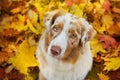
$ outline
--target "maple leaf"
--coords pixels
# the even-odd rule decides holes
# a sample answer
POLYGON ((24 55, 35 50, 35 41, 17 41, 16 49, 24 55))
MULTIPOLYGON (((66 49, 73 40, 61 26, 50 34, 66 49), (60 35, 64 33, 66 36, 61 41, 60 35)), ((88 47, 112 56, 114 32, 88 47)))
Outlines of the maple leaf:
POLYGON ((110 7, 111 5, 109 1, 107 0, 105 0, 103 4, 102 3, 102 8, 103 8, 108 12, 112 11, 110 9, 110 7))
POLYGON ((70 9, 70 13, 71 13, 79 17, 82 17, 83 15, 83 10, 85 6, 84 2, 83 4, 78 5, 80 6, 74 4, 70 9))
POLYGON ((5 32, 1 32, 0 35, 1 38, 10 37, 19 35, 18 31, 15 30, 11 28, 8 28, 3 31, 5 32))
POLYGON ((113 12, 118 13, 120 14, 120 9, 116 7, 113 7, 112 10, 113 12))
POLYGON ((114 21, 113 23, 113 19, 111 15, 107 14, 108 15, 103 15, 102 18, 102 22, 106 27, 108 30, 110 26, 113 25, 114 21))
POLYGON ((9 72, 6 72, 6 71, 11 65, 10 66, 0 67, 0 80, 23 80, 24 78, 24 74, 19 73, 17 70, 13 69, 9 72))
POLYGON ((39 34, 39 32, 33 25, 29 19, 27 19, 27 25, 25 26, 28 26, 30 30, 36 34, 39 34))
POLYGON ((23 9, 25 8, 22 6, 18 6, 20 7, 15 8, 10 11, 13 15, 14 14, 21 12, 22 8, 23 9))
POLYGON ((102 34, 105 34, 103 33, 107 31, 107 29, 105 25, 104 23, 99 29, 97 26, 97 31, 102 34))
POLYGON ((65 1, 67 5, 68 6, 72 6, 73 4, 72 0, 67 0, 65 1))
POLYGON ((16 10, 16 11, 14 9, 13 14, 14 12, 17 13, 15 12, 19 12, 23 9, 19 10, 21 9, 17 9, 16 7, 24 6, 25 6, 25 2, 27 1, 23 0, 14 0, 16 1, 12 0, 4 0, 0 1, 0 6, 3 14, 7 14, 5 13, 10 14, 13 12, 10 11, 14 8, 16 8, 16 10))
POLYGON ((116 49, 108 49, 106 54, 105 57, 110 58, 114 57, 118 57, 120 54, 119 55, 120 51, 120 43, 116 49))
POLYGON ((27 74, 28 68, 28 67, 33 66, 37 66, 38 65, 34 55, 35 55, 35 53, 36 47, 34 46, 29 46, 28 42, 26 41, 28 40, 24 40, 20 45, 18 49, 18 52, 15 57, 10 58, 8 62, 8 63, 12 63, 14 65, 12 66, 16 66, 14 67, 22 73, 26 74, 27 76, 28 72, 27 74))
POLYGON ((0 63, 7 61, 7 60, 15 54, 12 53, 4 52, 0 52, 0 63))
MULTIPOLYGON (((33 24, 34 23, 37 24, 36 20, 37 22, 36 17, 37 16, 33 16, 32 21, 29 20, 31 19, 27 19, 27 21, 26 18, 26 16, 24 15, 20 15, 20 14, 17 16, 18 20, 17 22, 12 22, 11 27, 12 28, 20 32, 23 31, 27 31, 25 30, 30 29, 33 33, 37 34, 41 33, 36 29, 36 26, 35 28, 33 24), (26 23, 25 25, 25 20, 26 20, 26 23), (33 23, 32 22, 33 20, 33 23)), ((40 26, 39 27, 41 30, 40 26)))
MULTIPOLYGON (((93 8, 94 14, 98 15, 103 15, 105 11, 103 11, 105 10, 101 8, 102 5, 98 2, 96 2, 92 4, 95 8, 93 8)), ((95 16, 96 15, 94 15, 94 16, 95 16)))
POLYGON ((120 23, 111 25, 109 29, 107 30, 109 34, 115 36, 113 35, 119 36, 120 34, 120 29, 119 24, 120 23))
POLYGON ((24 24, 25 22, 25 17, 26 19, 25 15, 18 14, 17 16, 18 20, 13 22, 12 21, 11 28, 12 28, 20 32, 23 31, 27 30, 28 28, 29 27, 24 24))
POLYGON ((101 72, 102 73, 98 73, 99 79, 102 80, 109 80, 109 77, 107 76, 101 72))
POLYGON ((71 5, 75 4, 79 5, 80 3, 84 3, 88 1, 86 0, 65 0, 65 1, 68 6, 73 6, 71 5))
POLYGON ((43 19, 45 11, 46 13, 48 9, 49 8, 45 8, 48 7, 50 4, 46 6, 44 4, 44 7, 41 6, 41 3, 33 1, 32 4, 32 6, 33 4, 39 13, 40 19, 40 20, 43 19))
POLYGON ((117 57, 113 58, 103 58, 105 62, 104 65, 105 65, 104 70, 111 71, 109 70, 114 70, 114 71, 120 68, 120 57, 117 57))
POLYGON ((92 52, 94 57, 96 57, 98 52, 100 52, 105 53, 106 51, 103 47, 101 43, 96 39, 94 39, 90 41, 90 44, 92 52))
MULTIPOLYGON (((41 21, 38 21, 42 18, 39 18, 39 14, 38 13, 40 12, 36 11, 30 9, 28 12, 28 15, 27 15, 29 19, 33 26, 34 27, 29 27, 31 30, 37 34, 41 33, 40 34, 42 33, 43 26, 40 25, 42 24, 41 21)), ((29 21, 27 21, 28 23, 29 25, 29 21)))
POLYGON ((120 80, 120 69, 119 69, 115 71, 109 71, 108 75, 110 78, 110 80, 120 80))
POLYGON ((103 36, 99 36, 99 38, 98 38, 100 42, 103 42, 103 47, 104 49, 108 49, 110 47, 114 48, 115 50, 118 46, 118 44, 116 40, 110 36, 106 35, 101 35, 103 36))

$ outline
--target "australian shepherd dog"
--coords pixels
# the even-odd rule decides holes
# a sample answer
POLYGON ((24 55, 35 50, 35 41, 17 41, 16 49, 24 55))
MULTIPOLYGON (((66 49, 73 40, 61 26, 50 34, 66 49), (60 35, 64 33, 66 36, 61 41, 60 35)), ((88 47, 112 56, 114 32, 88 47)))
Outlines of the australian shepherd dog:
POLYGON ((73 15, 69 13, 66 13, 62 11, 55 11, 51 12, 47 12, 45 15, 44 21, 43 21, 45 26, 45 30, 42 35, 39 41, 36 53, 37 60, 40 65, 39 66, 40 71, 39 76, 39 80, 84 80, 86 76, 91 69, 93 60, 89 44, 89 40, 91 40, 94 36, 96 32, 93 28, 88 22, 88 21, 83 18, 80 18, 73 15))

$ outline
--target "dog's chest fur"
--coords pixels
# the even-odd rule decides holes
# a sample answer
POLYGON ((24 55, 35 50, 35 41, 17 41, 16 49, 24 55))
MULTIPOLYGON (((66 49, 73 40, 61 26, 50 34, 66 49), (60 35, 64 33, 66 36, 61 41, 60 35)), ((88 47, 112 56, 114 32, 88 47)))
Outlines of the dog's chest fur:
POLYGON ((38 61, 40 64, 40 70, 41 72, 47 80, 84 80, 85 77, 90 69, 91 69, 92 65, 92 57, 89 45, 89 43, 86 43, 85 47, 81 50, 81 53, 84 53, 79 56, 80 57, 76 64, 72 65, 72 64, 65 63, 55 59, 49 56, 45 55, 46 53, 44 50, 44 45, 45 41, 43 37, 42 39, 43 36, 44 38, 44 35, 41 37, 40 43, 39 41, 39 46, 38 48, 40 49, 37 49, 37 53, 40 53, 38 54, 37 55, 38 58, 39 56, 38 61), (41 54, 41 53, 45 53, 45 54, 41 54))

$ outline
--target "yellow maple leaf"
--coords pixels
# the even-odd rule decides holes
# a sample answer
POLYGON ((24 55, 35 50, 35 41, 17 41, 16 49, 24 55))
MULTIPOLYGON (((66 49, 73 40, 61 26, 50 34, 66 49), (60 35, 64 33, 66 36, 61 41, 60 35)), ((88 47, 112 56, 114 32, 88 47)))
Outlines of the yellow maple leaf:
POLYGON ((100 80, 109 80, 109 77, 104 74, 101 72, 102 73, 98 73, 98 76, 100 80))
POLYGON ((99 28, 97 28, 97 31, 102 34, 105 34, 103 33, 107 30, 105 24, 104 24, 99 28))
POLYGON ((24 23, 25 19, 25 16, 23 15, 18 14, 17 16, 18 20, 16 22, 12 22, 12 25, 11 23, 10 28, 12 28, 20 32, 20 31, 24 31, 28 29, 28 25, 27 27, 24 23))
POLYGON ((45 4, 44 7, 40 5, 43 4, 36 1, 33 1, 32 3, 36 8, 39 13, 40 20, 42 20, 45 12, 47 12, 48 6, 49 5, 46 6, 45 4))
POLYGON ((95 8, 93 11, 95 12, 92 12, 96 15, 103 15, 105 11, 102 7, 101 9, 102 5, 98 2, 97 2, 93 3, 93 4, 95 8))
POLYGON ((58 9, 63 10, 66 12, 70 11, 69 10, 68 6, 64 3, 58 2, 58 9))
POLYGON ((20 45, 18 49, 18 53, 16 54, 17 55, 9 59, 8 63, 12 63, 14 67, 22 73, 26 74, 27 76, 28 72, 27 74, 28 68, 29 67, 33 67, 38 65, 37 61, 36 60, 34 54, 35 56, 35 52, 36 48, 35 46, 29 46, 28 42, 26 41, 28 40, 24 40, 20 45))
POLYGON ((96 39, 94 39, 90 41, 91 48, 94 58, 98 52, 102 52, 105 53, 107 51, 103 49, 102 43, 101 43, 96 39))
POLYGON ((120 57, 117 57, 113 58, 103 58, 105 62, 104 65, 105 65, 104 70, 110 71, 111 70, 118 70, 116 69, 120 68, 120 57))
POLYGON ((33 25, 29 19, 27 19, 27 25, 25 26, 28 26, 30 30, 36 34, 39 34, 39 32, 33 25))
POLYGON ((114 21, 113 23, 113 19, 111 15, 103 15, 102 18, 103 25, 104 23, 106 27, 108 30, 112 24, 113 26, 114 21))
POLYGON ((28 11, 28 17, 30 19, 30 21, 27 21, 31 30, 37 34, 42 33, 42 30, 43 30, 43 26, 41 26, 41 25, 43 21, 38 22, 39 19, 39 14, 36 12, 35 11, 31 10, 28 11), (32 23, 30 24, 30 23, 32 23), (32 26, 32 25, 34 25, 32 26), (34 26, 34 27, 33 27, 34 26))
POLYGON ((79 17, 82 17, 83 15, 83 10, 85 6, 84 2, 83 4, 78 5, 80 6, 74 4, 71 8, 70 11, 71 13, 79 17))
POLYGON ((25 75, 25 80, 35 80, 32 76, 28 75, 26 77, 25 75))

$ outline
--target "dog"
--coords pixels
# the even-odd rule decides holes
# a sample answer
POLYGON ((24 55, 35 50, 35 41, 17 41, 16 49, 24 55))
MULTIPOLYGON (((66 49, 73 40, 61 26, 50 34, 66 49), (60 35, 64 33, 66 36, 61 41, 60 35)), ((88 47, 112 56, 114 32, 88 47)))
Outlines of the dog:
POLYGON ((96 32, 93 28, 88 22, 88 21, 83 18, 79 18, 69 13, 67 13, 63 11, 50 11, 52 12, 47 12, 44 17, 45 17, 44 20, 45 30, 42 35, 39 41, 37 48, 36 54, 37 60, 40 65, 39 66, 40 71, 38 80, 84 80, 88 73, 91 69, 93 61, 93 60, 89 44, 89 40, 91 40, 94 36, 96 32))

